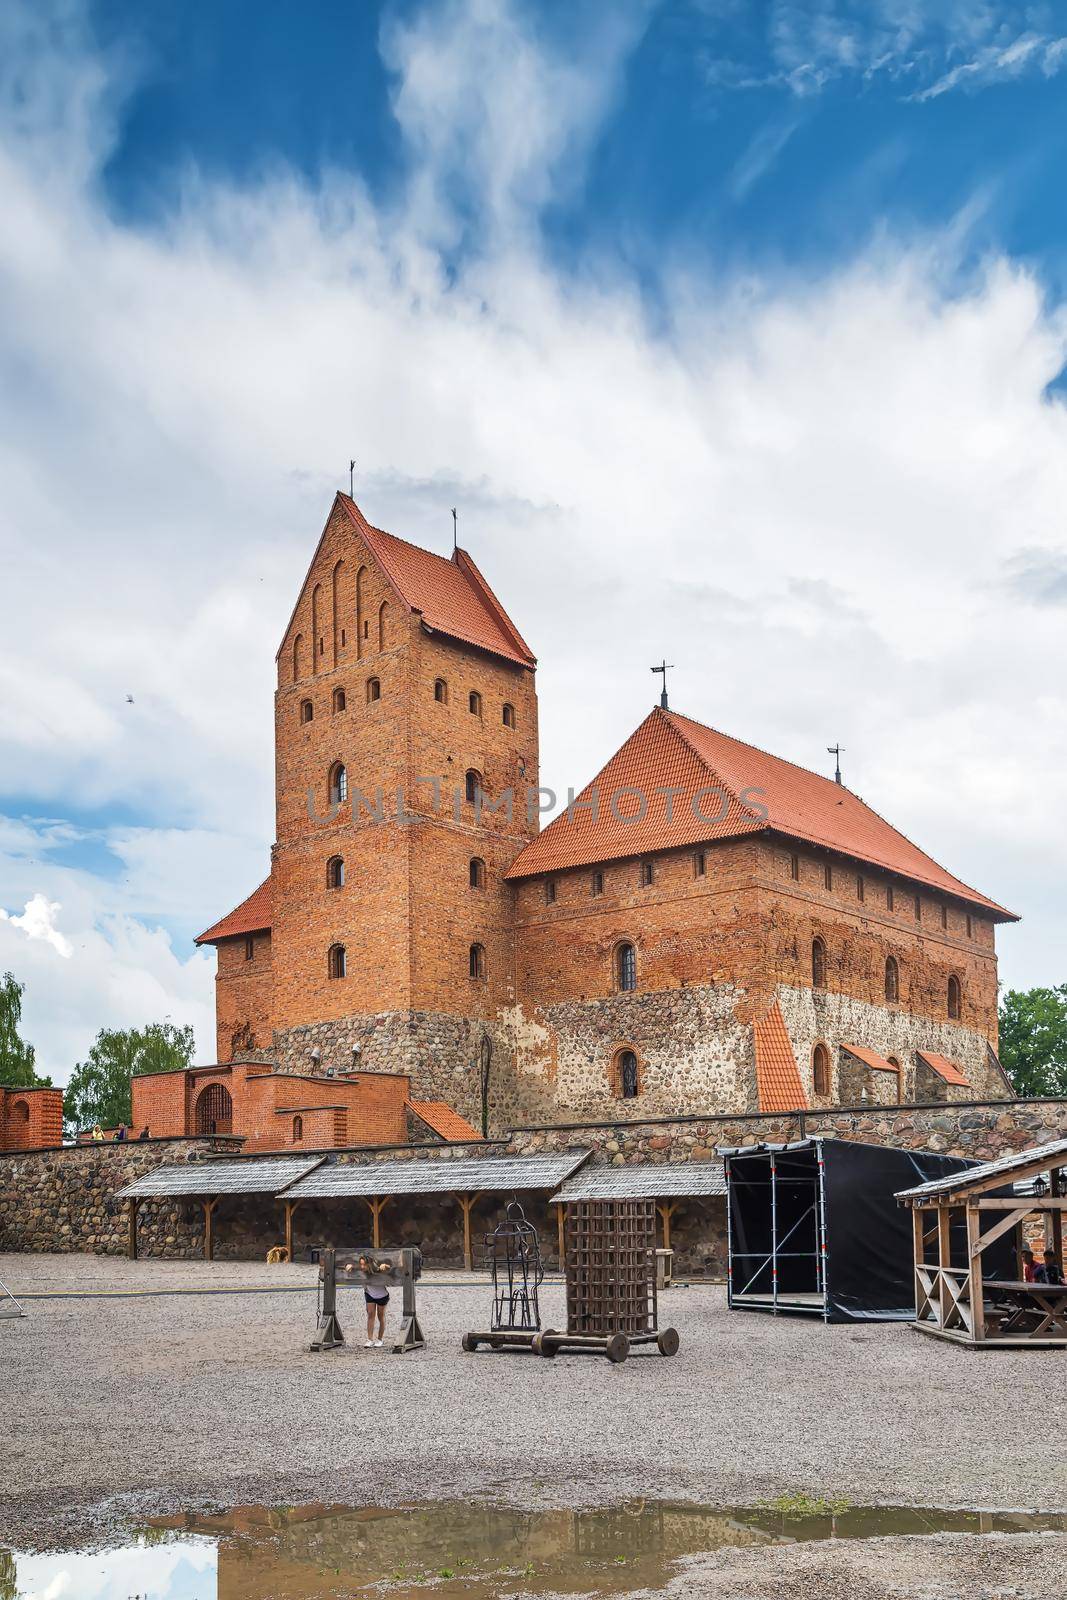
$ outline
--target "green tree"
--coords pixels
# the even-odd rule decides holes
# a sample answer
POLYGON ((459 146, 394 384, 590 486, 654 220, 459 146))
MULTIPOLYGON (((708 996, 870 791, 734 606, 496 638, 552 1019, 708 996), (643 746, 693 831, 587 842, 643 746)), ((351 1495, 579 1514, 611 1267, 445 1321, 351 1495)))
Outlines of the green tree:
POLYGON ((1067 1096, 1067 983, 1056 987, 1039 987, 1024 991, 1009 991, 1003 996, 1000 1007, 1000 1059, 1017 1093, 1023 1097, 1046 1096, 1067 1096))
POLYGON ((7 972, 0 981, 0 1084, 10 1087, 51 1087, 51 1079, 38 1076, 35 1071, 35 1051, 32 1045, 22 1040, 19 1033, 24 986, 17 981, 12 973, 7 972))
POLYGON ((107 1127, 131 1123, 131 1078, 136 1075, 183 1069, 191 1065, 194 1047, 193 1028, 164 1022, 150 1024, 142 1029, 115 1030, 101 1029, 85 1061, 76 1065, 64 1093, 64 1115, 71 1133, 98 1124, 107 1127))

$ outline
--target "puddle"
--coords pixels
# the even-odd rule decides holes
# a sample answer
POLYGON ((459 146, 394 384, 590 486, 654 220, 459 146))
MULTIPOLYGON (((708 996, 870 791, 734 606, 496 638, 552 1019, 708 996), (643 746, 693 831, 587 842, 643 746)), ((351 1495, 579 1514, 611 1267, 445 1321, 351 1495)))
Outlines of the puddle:
POLYGON ((427 1596, 437 1600, 501 1600, 505 1597, 576 1593, 607 1595, 667 1583, 676 1558, 724 1548, 827 1539, 857 1539, 904 1534, 1066 1531, 1067 1514, 969 1512, 901 1507, 859 1508, 815 1513, 801 1503, 787 1512, 771 1505, 713 1509, 682 1503, 639 1501, 607 1509, 524 1512, 485 1504, 433 1504, 390 1509, 325 1506, 240 1508, 223 1513, 159 1519, 124 1546, 96 1551, 35 1555, 0 1550, 0 1600, 50 1600, 54 1596, 77 1596, 82 1600, 346 1600, 427 1596))

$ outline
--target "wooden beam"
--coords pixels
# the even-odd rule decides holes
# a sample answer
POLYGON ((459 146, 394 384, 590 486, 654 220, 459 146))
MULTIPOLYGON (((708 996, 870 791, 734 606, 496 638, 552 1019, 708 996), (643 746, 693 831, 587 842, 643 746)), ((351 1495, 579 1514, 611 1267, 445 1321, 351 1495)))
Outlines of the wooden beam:
MULTIPOLYGON (((1067 1198, 1059 1197, 1028 1197, 1028 1207, 1031 1212, 1067 1212, 1067 1198)), ((1007 1210, 1017 1207, 1024 1197, 1015 1196, 1011 1198, 979 1198, 972 1203, 983 1211, 1007 1210)))
POLYGON ((656 1201, 662 1225, 663 1245, 664 1250, 671 1250, 671 1220, 680 1202, 676 1201, 656 1201))
POLYGON ((204 1212, 204 1259, 209 1262, 214 1260, 213 1211, 219 1200, 219 1195, 202 1201, 204 1212))
POLYGON ((285 1210, 285 1245, 288 1261, 293 1262, 293 1214, 301 1202, 298 1198, 297 1200, 288 1200, 284 1202, 285 1210))
POLYGON ((560 1271, 563 1271, 565 1266, 565 1212, 563 1203, 557 1203, 556 1207, 557 1221, 557 1240, 560 1271))
POLYGON ((975 1343, 982 1343, 985 1338, 985 1323, 982 1250, 1011 1226, 1013 1219, 1007 1218, 983 1237, 979 1236, 980 1216, 976 1208, 968 1206, 965 1213, 966 1217, 969 1262, 970 1266, 969 1289, 971 1312, 971 1333, 975 1343))
POLYGON ((128 1203, 129 1210, 128 1215, 129 1232, 128 1237, 128 1257, 132 1260, 138 1260, 138 1213, 140 1202, 138 1198, 131 1198, 128 1203))
POLYGON ((390 1200, 390 1196, 364 1196, 371 1210, 372 1216, 372 1245, 375 1250, 381 1248, 381 1231, 380 1222, 381 1212, 390 1200))
POLYGON ((981 1217, 976 1207, 967 1207, 969 1255, 972 1262, 991 1244, 1010 1230, 1024 1221, 1030 1213, 1030 1206, 1022 1206, 1006 1214, 992 1227, 983 1234, 979 1233, 981 1217), (970 1224, 973 1217, 973 1230, 970 1224))
POLYGON ((937 1239, 939 1278, 939 1301, 941 1326, 945 1327, 948 1323, 949 1315, 954 1303, 948 1284, 947 1269, 951 1268, 951 1212, 947 1204, 939 1207, 937 1215, 937 1239))
POLYGON ((1003 1187, 1048 1173, 1051 1169, 1048 1156, 1005 1171, 970 1184, 966 1183, 966 1172, 959 1174, 959 1186, 951 1191, 953 1205, 961 1205, 966 1201, 994 1189, 1003 1187))
POLYGON ((471 1211, 474 1205, 480 1197, 480 1193, 470 1194, 462 1194, 456 1193, 454 1197, 462 1209, 463 1215, 464 1265, 466 1270, 473 1271, 473 1259, 471 1235, 471 1211))

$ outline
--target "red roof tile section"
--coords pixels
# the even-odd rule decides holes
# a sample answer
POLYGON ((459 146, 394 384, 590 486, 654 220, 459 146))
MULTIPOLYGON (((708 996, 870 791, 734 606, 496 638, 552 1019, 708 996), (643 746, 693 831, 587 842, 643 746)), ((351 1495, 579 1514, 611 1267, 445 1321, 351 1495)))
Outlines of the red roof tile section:
POLYGON ((216 943, 226 938, 270 929, 272 924, 272 900, 271 881, 269 877, 244 901, 226 916, 196 938, 195 944, 216 943))
POLYGON ((338 498, 400 599, 413 611, 420 613, 426 626, 525 666, 534 666, 537 661, 467 552, 457 549, 451 560, 423 549, 369 524, 353 500, 341 493, 338 498))
POLYGON ((861 1062, 874 1070, 891 1072, 894 1076, 900 1076, 899 1068, 890 1061, 867 1048, 850 1044, 846 1044, 841 1047, 861 1062))
POLYGON ((434 1132, 449 1142, 467 1142, 482 1139, 482 1135, 468 1122, 444 1101, 418 1101, 410 1100, 405 1103, 416 1117, 434 1132))
POLYGON ((941 1055, 921 1050, 917 1050, 917 1056, 947 1083, 951 1085, 971 1088, 971 1084, 959 1067, 952 1060, 941 1055))
POLYGON ((791 1043, 778 1002, 776 1000, 764 1018, 754 1024, 755 1060, 759 1107, 760 1112, 782 1112, 805 1108, 807 1103, 791 1043))
POLYGON ((562 812, 519 854, 506 875, 512 879, 592 863, 757 832, 777 832, 842 854, 985 908, 996 919, 1015 920, 1014 915, 955 878, 842 785, 680 715, 656 707, 577 799, 571 812, 562 812), (597 813, 578 804, 597 794, 597 813))

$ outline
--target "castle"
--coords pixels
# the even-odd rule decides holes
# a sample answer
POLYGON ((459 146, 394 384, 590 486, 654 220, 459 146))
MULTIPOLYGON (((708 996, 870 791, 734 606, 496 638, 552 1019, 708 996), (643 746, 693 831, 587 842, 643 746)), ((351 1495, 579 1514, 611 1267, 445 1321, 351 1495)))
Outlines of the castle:
POLYGON ((337 494, 277 654, 275 840, 268 879, 197 941, 217 947, 217 1064, 135 1083, 134 1121, 161 1133, 233 1128, 261 1147, 387 1142, 414 1116, 447 1139, 528 1123, 688 1113, 772 1111, 846 1103, 1006 1098, 1011 1091, 997 1060, 996 926, 1014 915, 949 873, 839 784, 657 705, 586 789, 540 831, 536 658, 469 555, 460 548, 447 560, 370 525, 349 495, 337 494))

